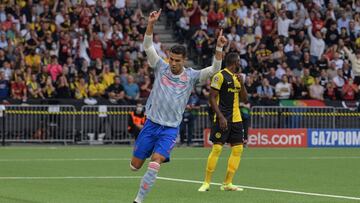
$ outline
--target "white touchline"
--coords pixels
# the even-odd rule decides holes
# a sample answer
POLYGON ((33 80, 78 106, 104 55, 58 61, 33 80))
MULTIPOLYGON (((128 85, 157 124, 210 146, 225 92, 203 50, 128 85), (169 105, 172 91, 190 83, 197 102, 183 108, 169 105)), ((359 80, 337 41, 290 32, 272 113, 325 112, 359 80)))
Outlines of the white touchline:
MULTIPOLYGON (((55 180, 76 179, 138 179, 143 178, 140 176, 67 176, 63 177, 0 177, 0 180, 55 180)), ((324 197, 341 199, 358 200, 360 201, 360 197, 356 197, 337 195, 326 194, 316 193, 306 192, 287 190, 268 188, 257 187, 241 185, 237 185, 240 187, 248 189, 265 191, 274 192, 285 193, 303 195, 324 197)), ((200 181, 183 179, 172 178, 162 177, 157 177, 157 179, 161 180, 179 182, 192 183, 201 184, 204 182, 200 181)), ((210 183, 213 185, 222 185, 219 183, 210 183)))
MULTIPOLYGON (((23 162, 42 161, 130 161, 130 158, 35 158, 25 159, 27 158, 23 158, 19 159, 0 159, 0 162, 23 162)), ((242 160, 323 160, 342 159, 360 159, 360 156, 330 156, 328 157, 243 157, 242 160)), ((184 158, 178 157, 180 158, 171 158, 171 160, 207 160, 207 157, 182 157, 184 158)), ((218 159, 226 159, 227 161, 227 158, 221 157, 218 159)))
POLYGON ((56 180, 73 179, 138 179, 143 178, 140 176, 67 176, 63 177, 0 177, 0 180, 56 180))
MULTIPOLYGON (((360 200, 360 197, 356 197, 337 195, 326 194, 316 193, 305 192, 286 190, 278 189, 266 188, 249 186, 241 185, 237 185, 240 187, 249 189, 266 191, 275 192, 286 193, 303 195, 314 196, 326 197, 343 199, 358 200, 360 200)), ((163 180, 173 181, 177 182, 196 183, 202 184, 204 182, 202 181, 188 180, 184 179, 180 179, 161 177, 157 177, 158 179, 163 180)), ((219 183, 210 183, 213 185, 222 185, 219 183)))

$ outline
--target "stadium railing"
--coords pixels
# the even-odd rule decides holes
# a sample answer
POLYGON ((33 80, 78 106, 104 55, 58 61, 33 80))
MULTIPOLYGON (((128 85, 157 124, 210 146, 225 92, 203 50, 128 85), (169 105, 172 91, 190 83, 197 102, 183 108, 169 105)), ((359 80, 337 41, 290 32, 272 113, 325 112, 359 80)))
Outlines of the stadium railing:
POLYGON ((106 142, 117 143, 128 143, 133 140, 131 136, 127 131, 128 125, 128 120, 130 112, 134 110, 136 106, 107 106, 83 106, 81 110, 81 137, 80 142, 102 143, 106 142))
POLYGON ((289 107, 267 106, 256 106, 252 107, 251 116, 251 127, 254 128, 359 128, 360 124, 360 120, 358 118, 360 117, 360 113, 353 109, 346 108, 324 107, 289 107))
POLYGON ((23 105, 7 105, 4 112, 1 130, 2 140, 9 142, 63 142, 65 143, 74 141, 76 131, 75 128, 75 116, 76 112, 74 106, 60 105, 55 106, 51 105, 47 106, 41 105, 21 106, 23 105))
MULTIPOLYGON (((8 105, 0 107, 0 131, 1 139, 5 142, 31 142, 52 143, 56 142, 69 143, 133 143, 133 137, 127 132, 129 114, 136 106, 83 106, 80 111, 76 111, 75 107, 70 105, 8 105)), ((251 108, 251 128, 359 128, 360 124, 360 113, 354 109, 327 107, 289 107, 267 106, 256 106, 251 108)), ((208 112, 208 107, 203 106, 196 112, 195 125, 193 136, 193 142, 202 142, 204 138, 204 129, 211 128, 211 123, 208 112)))

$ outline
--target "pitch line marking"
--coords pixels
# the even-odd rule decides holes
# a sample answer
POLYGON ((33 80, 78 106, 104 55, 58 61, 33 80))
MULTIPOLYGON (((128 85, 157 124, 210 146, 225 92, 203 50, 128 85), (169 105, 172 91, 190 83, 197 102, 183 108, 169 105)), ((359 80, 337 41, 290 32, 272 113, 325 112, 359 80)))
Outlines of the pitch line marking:
POLYGON ((140 176, 66 176, 62 177, 0 177, 0 180, 58 180, 75 179, 138 179, 143 178, 140 176))
MULTIPOLYGON (((68 158, 70 159, 64 158, 42 158, 28 159, 22 158, 24 159, 0 159, 0 162, 21 162, 42 161, 130 161, 130 158, 68 158)), ((342 159, 360 159, 360 156, 332 156, 330 157, 243 157, 242 160, 323 160, 342 159)), ((207 160, 207 157, 200 157, 196 158, 192 157, 186 157, 182 158, 172 158, 172 160, 207 160)), ((220 157, 220 159, 228 159, 226 158, 220 157)))
MULTIPOLYGON (((77 179, 140 179, 143 177, 139 176, 67 176, 63 177, 0 177, 0 180, 56 180, 77 179)), ((318 193, 305 192, 289 190, 278 189, 270 188, 257 187, 251 186, 241 185, 237 185, 240 187, 253 190, 267 191, 272 192, 284 193, 302 195, 313 196, 324 197, 341 199, 356 200, 360 201, 360 197, 355 197, 339 195, 335 195, 318 193)), ((183 179, 172 178, 162 177, 158 177, 159 180, 178 182, 191 183, 201 184, 204 182, 200 181, 183 179)), ((222 184, 220 183, 212 183, 210 184, 219 186, 222 184)))
MULTIPOLYGON (((250 186, 240 185, 236 185, 239 187, 248 189, 265 191, 274 192, 285 193, 302 195, 313 196, 325 197, 343 199, 356 200, 360 200, 360 197, 354 197, 348 196, 336 195, 317 193, 306 192, 287 190, 279 189, 267 188, 250 186)), ((193 183, 202 184, 203 182, 204 181, 199 181, 182 179, 170 178, 162 177, 158 177, 158 179, 163 180, 165 180, 177 182, 193 183)), ((223 184, 219 183, 211 183, 211 185, 215 185, 219 186, 223 184)))

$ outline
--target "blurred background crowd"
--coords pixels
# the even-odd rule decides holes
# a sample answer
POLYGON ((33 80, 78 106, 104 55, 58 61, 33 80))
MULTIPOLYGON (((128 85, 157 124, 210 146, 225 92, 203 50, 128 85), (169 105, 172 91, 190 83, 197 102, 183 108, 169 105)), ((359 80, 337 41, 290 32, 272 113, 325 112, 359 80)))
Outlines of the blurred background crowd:
MULTIPOLYGON (((280 99, 354 100, 358 99, 360 78, 360 0, 263 0, 139 0, 136 7, 129 7, 129 0, 4 0, 0 5, 0 99, 4 104, 13 101, 25 102, 29 99, 44 99, 69 98, 81 100, 102 98, 115 104, 135 104, 138 99, 145 101, 152 89, 153 73, 147 62, 142 43, 146 27, 146 16, 150 10, 162 8, 167 28, 171 30, 178 43, 187 45, 189 57, 200 69, 210 65, 213 57, 217 35, 222 28, 229 41, 224 52, 238 52, 241 57, 242 72, 246 74, 245 84, 252 104, 271 105, 280 99)), ((198 98, 191 103, 207 104, 209 83, 195 88, 193 96, 198 98)), ((168 48, 161 43, 161 35, 154 34, 154 44, 158 54, 166 60, 168 55, 168 48)))

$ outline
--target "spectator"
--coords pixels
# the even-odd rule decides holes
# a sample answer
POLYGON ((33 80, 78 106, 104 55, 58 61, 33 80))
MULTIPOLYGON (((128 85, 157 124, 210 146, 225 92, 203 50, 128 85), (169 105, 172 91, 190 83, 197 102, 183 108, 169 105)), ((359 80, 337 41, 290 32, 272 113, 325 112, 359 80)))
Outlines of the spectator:
POLYGON ((99 78, 100 77, 95 76, 94 79, 93 84, 92 82, 89 86, 89 96, 92 97, 101 97, 105 95, 106 85, 101 82, 99 78))
POLYGON ((285 73, 286 75, 287 64, 288 63, 284 62, 280 64, 279 64, 277 68, 275 73, 276 77, 280 80, 285 73))
POLYGON ((47 71, 51 76, 52 81, 54 82, 56 81, 58 76, 62 73, 62 67, 59 63, 58 65, 57 57, 54 55, 52 56, 51 57, 51 65, 50 63, 47 67, 47 71))
POLYGON ((0 68, 1 72, 2 70, 4 74, 4 79, 8 81, 11 81, 13 77, 13 72, 14 72, 9 61, 5 61, 3 64, 3 68, 0 68))
POLYGON ((325 41, 328 46, 333 46, 331 45, 337 44, 339 38, 339 34, 337 29, 337 25, 336 23, 332 23, 329 30, 326 33, 325 41))
POLYGON ((140 97, 141 99, 145 99, 146 100, 150 95, 150 94, 152 87, 152 82, 149 76, 147 75, 144 76, 144 80, 140 85, 140 97))
POLYGON ((70 86, 66 76, 65 75, 61 75, 58 80, 57 83, 56 90, 57 94, 57 98, 71 98, 72 95, 71 94, 70 86))
POLYGON ((128 82, 128 76, 129 76, 128 72, 128 68, 126 66, 122 66, 121 68, 120 79, 121 83, 123 86, 127 84, 128 82))
POLYGON ((311 43, 310 47, 310 51, 311 59, 312 63, 316 63, 321 57, 325 50, 325 43, 323 39, 322 40, 322 35, 320 31, 316 31, 315 33, 315 37, 312 33, 312 27, 310 26, 306 29, 308 29, 308 34, 310 38, 311 43))
POLYGON ((103 68, 102 74, 101 74, 104 86, 107 87, 111 86, 114 82, 114 78, 116 74, 110 70, 109 64, 106 63, 103 68))
MULTIPOLYGON (((271 86, 272 86, 274 89, 276 85, 279 81, 280 83, 280 79, 276 76, 276 71, 274 67, 270 67, 270 69, 269 73, 266 78, 271 86)), ((283 71, 282 75, 284 73, 283 71)))
POLYGON ((345 84, 342 88, 342 99, 347 100, 355 100, 356 97, 359 91, 359 89, 357 85, 353 83, 353 79, 351 77, 345 84))
POLYGON ((125 97, 127 100, 129 104, 136 104, 136 101, 139 99, 140 95, 140 90, 138 84, 135 83, 134 78, 133 76, 129 75, 128 77, 128 81, 126 85, 124 87, 125 93, 125 97))
POLYGON ((277 20, 277 27, 278 35, 280 36, 289 37, 289 28, 290 24, 294 23, 294 21, 287 18, 286 12, 285 10, 281 10, 279 13, 279 16, 277 20))
POLYGON ((258 97, 257 90, 257 86, 254 82, 253 78, 250 74, 250 76, 247 76, 245 80, 245 84, 244 84, 247 91, 248 95, 249 98, 247 99, 251 102, 256 101, 258 97))
POLYGON ((39 71, 40 69, 41 63, 41 59, 40 55, 36 54, 34 50, 33 50, 26 56, 25 57, 25 64, 28 66, 32 67, 34 71, 39 71))
POLYGON ((0 71, 0 101, 4 102, 8 98, 10 89, 9 85, 9 81, 5 80, 5 77, 3 71, 0 71))
POLYGON ((343 75, 343 71, 340 69, 338 70, 337 71, 337 76, 334 77, 333 80, 336 85, 340 91, 342 88, 345 84, 345 79, 343 75))
POLYGON ((288 79, 287 75, 283 74, 281 78, 281 82, 277 83, 275 87, 275 90, 277 98, 282 99, 289 99, 292 94, 292 89, 291 84, 288 83, 288 79))
POLYGON ((127 104, 127 102, 125 100, 125 95, 124 88, 121 84, 120 78, 116 76, 115 79, 114 84, 110 85, 106 90, 106 93, 108 97, 110 102, 114 104, 127 104))
POLYGON ((44 97, 48 98, 52 98, 54 97, 56 93, 55 88, 53 85, 51 77, 47 77, 45 85, 42 89, 44 97))
POLYGON ((84 99, 88 98, 88 84, 83 77, 81 77, 78 82, 77 80, 75 83, 75 98, 78 99, 84 99))
POLYGON ((332 81, 326 84, 326 88, 324 94, 324 99, 333 100, 333 101, 336 100, 340 99, 340 92, 339 92, 337 87, 335 83, 332 81))
POLYGON ((271 105, 273 104, 274 92, 273 88, 270 86, 269 81, 265 78, 264 78, 261 85, 257 87, 257 93, 259 96, 259 100, 261 105, 271 105))
POLYGON ((304 68, 303 73, 302 79, 305 85, 306 86, 308 87, 315 83, 314 77, 310 75, 310 72, 308 68, 304 68))
POLYGON ((294 69, 299 70, 300 68, 300 66, 299 65, 303 55, 299 46, 297 45, 295 45, 294 48, 294 50, 287 53, 287 61, 286 61, 291 69, 294 70, 294 69))
POLYGON ((24 101, 24 103, 27 99, 27 89, 24 81, 21 76, 17 76, 15 81, 11 83, 11 98, 17 100, 24 101))
POLYGON ((146 118, 145 119, 144 109, 145 111, 144 107, 141 102, 138 101, 136 105, 136 107, 135 111, 134 111, 129 114, 128 123, 128 131, 135 139, 136 140, 140 132, 144 126, 146 118))
POLYGON ((324 99, 324 91, 325 91, 324 87, 323 87, 319 84, 320 80, 320 78, 316 77, 314 82, 311 86, 310 84, 309 90, 309 94, 311 99, 314 99, 323 101, 324 99))
POLYGON ((30 81, 29 81, 27 86, 28 86, 29 95, 33 98, 38 98, 45 99, 44 95, 43 94, 42 90, 39 83, 37 82, 36 78, 36 74, 32 74, 31 77, 30 81))
POLYGON ((320 78, 320 85, 324 87, 326 87, 326 84, 329 82, 327 72, 323 69, 322 71, 321 69, 320 78))
POLYGON ((206 15, 207 14, 206 11, 203 10, 199 4, 198 0, 193 0, 192 6, 191 7, 187 9, 187 14, 189 17, 189 22, 191 35, 192 35, 192 33, 196 33, 194 32, 199 29, 201 24, 201 19, 200 19, 202 14, 206 15))
POLYGON ((309 98, 309 94, 307 90, 307 88, 305 84, 303 79, 300 77, 292 77, 292 88, 294 93, 293 98, 296 99, 307 99, 309 98))
POLYGON ((91 61, 92 60, 95 60, 99 58, 102 59, 103 57, 103 49, 105 45, 105 42, 99 37, 98 33, 93 31, 91 27, 89 32, 90 34, 89 48, 91 61))
POLYGON ((350 50, 346 47, 343 48, 343 49, 351 62, 353 72, 355 77, 354 79, 354 83, 358 85, 360 85, 360 50, 357 50, 356 55, 350 52, 350 50))

